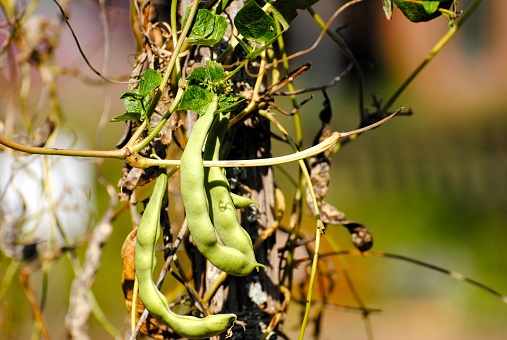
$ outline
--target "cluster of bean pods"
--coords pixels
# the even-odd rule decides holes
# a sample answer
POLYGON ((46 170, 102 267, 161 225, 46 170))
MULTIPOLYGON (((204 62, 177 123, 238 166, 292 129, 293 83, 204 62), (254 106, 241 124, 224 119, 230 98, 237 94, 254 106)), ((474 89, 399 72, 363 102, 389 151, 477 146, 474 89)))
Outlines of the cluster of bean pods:
MULTIPOLYGON (((186 213, 188 228, 198 249, 212 264, 226 273, 238 276, 245 276, 257 268, 264 266, 256 262, 251 239, 247 232, 240 225, 236 211, 236 207, 244 207, 255 202, 249 199, 232 194, 225 175, 220 168, 215 167, 204 169, 203 158, 219 160, 220 147, 226 133, 229 119, 229 113, 216 113, 218 99, 216 95, 209 108, 204 115, 197 120, 182 157, 180 166, 181 190, 186 213), (218 241, 216 233, 222 242, 218 241), (204 146, 204 157, 202 152, 204 146)), ((212 315, 202 318, 177 314, 171 311, 167 299, 157 288, 152 277, 156 264, 156 246, 160 236, 160 213, 164 196, 167 190, 167 174, 164 169, 158 177, 150 200, 142 216, 137 234, 135 254, 136 275, 139 287, 139 297, 148 311, 155 317, 170 327, 181 336, 191 339, 209 338, 226 331, 231 321, 235 321, 237 317, 233 314, 222 314, 212 315)))
POLYGON ((153 281, 152 275, 156 265, 156 258, 155 253, 158 240, 160 236, 160 213, 164 196, 167 190, 167 174, 163 170, 157 179, 151 198, 141 218, 136 240, 135 257, 136 275, 139 287, 139 297, 148 311, 155 317, 172 328, 175 332, 184 337, 191 339, 197 339, 208 338, 219 334, 225 331, 231 321, 235 321, 237 317, 233 314, 224 314, 210 315, 204 318, 199 318, 191 316, 181 315, 172 312, 166 298, 158 289, 153 281))
MULTIPOLYGON (((217 268, 229 274, 237 276, 244 276, 249 274, 255 269, 263 266, 256 261, 250 236, 241 226, 238 219, 235 203, 231 194, 227 180, 221 169, 217 167, 205 169, 203 165, 203 158, 219 159, 220 146, 227 130, 229 114, 216 113, 218 99, 216 95, 207 111, 196 122, 182 156, 180 166, 181 192, 185 209, 189 231, 198 250, 217 268), (222 243, 217 240, 217 233, 222 243), (204 157, 202 152, 204 146, 204 157)), ((240 206, 246 202, 239 202, 240 206)))

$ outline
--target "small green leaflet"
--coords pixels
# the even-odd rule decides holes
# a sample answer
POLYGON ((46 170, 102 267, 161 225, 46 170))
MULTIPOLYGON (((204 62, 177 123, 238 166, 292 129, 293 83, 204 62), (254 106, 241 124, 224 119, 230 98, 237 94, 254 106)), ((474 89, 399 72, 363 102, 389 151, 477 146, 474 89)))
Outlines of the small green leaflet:
POLYGON ((141 118, 141 114, 137 112, 127 112, 127 113, 117 116, 111 119, 110 122, 128 121, 131 120, 140 120, 141 118))
MULTIPOLYGON (((226 19, 219 15, 214 14, 208 10, 204 9, 199 9, 191 31, 186 40, 189 44, 200 45, 213 46, 219 42, 224 35, 228 25, 226 19)), ((190 8, 187 8, 187 15, 185 18, 184 22, 185 24, 190 8)))
POLYGON ((152 99, 151 92, 141 96, 139 89, 134 89, 132 90, 124 91, 119 98, 124 100, 124 105, 128 113, 112 118, 111 122, 115 121, 119 121, 130 120, 125 118, 130 114, 136 114, 131 117, 140 117, 137 119, 144 119, 152 99))
POLYGON ((247 54, 246 58, 253 60, 254 59, 259 55, 266 49, 271 46, 272 43, 282 35, 285 31, 286 30, 282 30, 281 32, 276 35, 270 40, 264 44, 264 45, 259 48, 255 50, 251 51, 247 54))
POLYGON ((205 113, 211 103, 215 93, 220 90, 221 84, 225 74, 223 67, 217 62, 208 60, 205 67, 197 67, 187 78, 187 82, 188 84, 179 106, 180 109, 185 109, 194 111, 200 115, 205 113))
POLYGON ((207 60, 205 67, 197 67, 187 78, 187 87, 180 102, 179 109, 184 109, 191 110, 202 116, 207 111, 216 93, 219 94, 218 112, 232 111, 242 103, 229 95, 223 92, 226 87, 224 80, 225 74, 222 65, 214 61, 207 60))
POLYGON ((146 112, 148 111, 152 98, 153 91, 160 85, 162 78, 158 72, 152 69, 148 69, 140 76, 139 87, 140 88, 124 91, 119 98, 124 100, 124 105, 127 111, 127 113, 117 116, 109 121, 113 122, 131 120, 136 120, 145 119, 146 112))
POLYGON ((423 0, 422 3, 423 6, 425 10, 428 14, 431 14, 437 11, 439 7, 440 1, 434 0, 423 0))
POLYGON ((391 20, 392 16, 393 6, 392 0, 382 0, 383 2, 383 7, 387 20, 391 20))
POLYGON ((147 108, 151 101, 151 94, 145 94, 144 96, 140 95, 138 89, 123 92, 120 98, 124 100, 124 105, 128 113, 129 112, 135 112, 139 113, 143 112, 147 108))
POLYGON ((235 109, 244 102, 244 99, 238 100, 237 100, 229 95, 224 94, 220 94, 219 96, 219 100, 217 112, 226 112, 231 111, 235 109))
POLYGON ((234 19, 234 24, 240 34, 248 40, 258 43, 267 42, 275 36, 276 30, 274 19, 264 12, 261 7, 257 4, 255 0, 251 0, 245 4, 241 10, 239 11, 234 19))
POLYGON ((200 115, 205 114, 208 108, 212 101, 214 96, 213 92, 207 89, 197 85, 188 85, 184 93, 179 106, 179 109, 185 109, 193 111, 200 115))
POLYGON ((214 18, 213 14, 208 10, 200 9, 197 14, 195 22, 192 28, 191 34, 193 34, 198 37, 206 37, 210 35, 213 31, 214 22, 214 18))
POLYGON ((217 84, 224 78, 225 74, 223 67, 218 63, 214 61, 206 60, 206 67, 199 67, 194 70, 187 78, 188 83, 206 84, 213 85, 217 84))
POLYGON ((140 76, 139 93, 142 95, 148 94, 153 92, 160 84, 162 80, 162 76, 156 71, 153 69, 148 69, 140 76))

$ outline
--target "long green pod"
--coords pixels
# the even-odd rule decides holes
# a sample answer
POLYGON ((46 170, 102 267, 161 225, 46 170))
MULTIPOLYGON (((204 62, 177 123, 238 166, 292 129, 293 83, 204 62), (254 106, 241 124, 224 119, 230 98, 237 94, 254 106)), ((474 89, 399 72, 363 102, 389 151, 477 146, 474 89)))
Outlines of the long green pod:
MULTIPOLYGON (((239 221, 236 208, 231 196, 229 184, 221 168, 217 167, 205 168, 205 186, 210 209, 209 213, 215 228, 224 245, 232 247, 237 249, 247 256, 250 260, 256 262, 252 241, 247 231, 241 225, 239 221)), ((227 131, 229 121, 230 113, 219 113, 210 128, 204 149, 204 159, 209 160, 219 160, 221 144, 227 131)))
POLYGON ((139 286, 139 297, 150 314, 169 326, 178 334, 189 339, 199 339, 212 337, 226 331, 229 326, 230 321, 237 319, 236 315, 232 314, 223 314, 211 315, 204 318, 199 318, 191 316, 178 315, 170 310, 168 302, 164 295, 160 292, 153 281, 152 275, 156 265, 156 257, 155 255, 156 245, 160 236, 160 230, 159 226, 160 212, 164 196, 167 189, 167 174, 162 171, 157 180, 152 195, 141 219, 136 239, 135 256, 136 274, 139 286))
POLYGON ((186 213, 188 228, 199 251, 215 266, 219 269, 229 274, 237 276, 243 276, 247 275, 257 268, 263 266, 251 260, 247 256, 237 249, 219 244, 215 234, 215 229, 212 223, 209 215, 207 198, 204 186, 204 170, 202 152, 202 148, 208 132, 215 117, 215 113, 217 106, 218 97, 215 96, 206 113, 198 119, 194 125, 193 130, 181 158, 180 168, 181 190, 182 197, 186 213))

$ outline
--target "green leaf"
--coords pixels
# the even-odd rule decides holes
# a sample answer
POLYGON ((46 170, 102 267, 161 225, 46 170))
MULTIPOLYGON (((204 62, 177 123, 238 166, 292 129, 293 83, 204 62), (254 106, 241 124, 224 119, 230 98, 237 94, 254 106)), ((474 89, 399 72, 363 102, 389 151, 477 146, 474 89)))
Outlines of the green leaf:
POLYGON ((127 110, 127 112, 132 113, 141 113, 142 116, 148 109, 151 103, 152 98, 151 91, 143 95, 139 94, 139 89, 134 89, 132 90, 124 91, 121 95, 120 99, 124 99, 124 105, 127 110))
POLYGON ((224 35, 228 25, 226 19, 219 15, 214 14, 208 10, 204 9, 200 9, 196 15, 196 19, 187 40, 188 44, 196 44, 209 46, 213 46, 219 42, 224 35))
POLYGON ((162 78, 159 73, 152 69, 148 69, 141 75, 139 83, 139 88, 125 91, 121 93, 120 100, 128 97, 137 99, 142 100, 148 94, 152 95, 150 94, 154 91, 156 87, 160 85, 162 78))
POLYGON ((278 0, 272 3, 273 7, 272 11, 281 23, 283 28, 286 29, 290 26, 290 23, 298 16, 297 9, 304 10, 320 0, 278 0))
POLYGON ((439 7, 440 1, 428 0, 423 0, 422 3, 423 6, 425 11, 429 14, 431 14, 435 12, 439 7))
POLYGON ((200 38, 204 38, 208 36, 213 32, 214 24, 214 15, 209 10, 203 9, 199 9, 193 26, 191 31, 190 36, 195 36, 200 38))
POLYGON ((201 66, 194 69, 191 74, 187 76, 187 82, 195 84, 205 84, 209 79, 209 74, 206 68, 201 66))
POLYGON ((110 120, 110 122, 116 122, 134 120, 140 120, 141 118, 141 114, 138 112, 128 112, 121 115, 115 117, 110 120))
POLYGON ((234 24, 240 33, 248 40, 260 43, 268 41, 274 37, 276 33, 274 19, 264 12, 260 6, 254 0, 250 0, 237 14, 234 20, 234 24))
POLYGON ((155 89, 158 85, 159 86, 162 80, 162 76, 156 71, 153 69, 148 69, 141 75, 140 79, 139 88, 139 94, 143 95, 143 96, 148 93, 152 93, 155 89))
POLYGON ((284 30, 282 30, 279 34, 275 35, 272 39, 265 43, 264 45, 257 49, 252 51, 251 52, 247 54, 246 58, 250 59, 254 59, 259 55, 266 49, 271 46, 272 43, 281 35, 286 31, 284 30))
POLYGON ((207 110, 213 99, 214 94, 211 91, 199 86, 195 85, 189 85, 185 91, 180 102, 179 109, 184 109, 191 110, 199 114, 199 115, 203 115, 207 110))
POLYGON ((139 90, 138 89, 134 89, 132 90, 128 90, 121 93, 120 98, 121 99, 129 98, 138 100, 142 99, 142 95, 139 94, 139 90))
POLYGON ((421 3, 416 3, 403 0, 392 0, 395 6, 399 8, 402 12, 406 18, 413 22, 424 22, 429 21, 440 16, 441 12, 436 9, 440 8, 444 9, 448 9, 453 5, 453 0, 446 0, 442 1, 432 0, 433 1, 426 0, 421 3), (427 9, 423 3, 427 3, 426 6, 431 6, 430 10, 432 10, 434 6, 438 6, 432 13, 428 13, 427 9), (435 3, 433 4, 427 4, 429 3, 435 3))
POLYGON ((211 47, 215 45, 221 40, 225 33, 228 25, 226 19, 223 17, 219 15, 215 15, 215 19, 214 28, 212 34, 207 37, 206 39, 200 39, 198 43, 199 44, 209 46, 211 47))
MULTIPOLYGON (((187 6, 186 11, 185 9, 185 14, 182 22, 181 27, 184 27, 185 26, 188 19, 189 15, 191 11, 191 6, 187 6)), ((194 20, 195 22, 195 19, 194 20)))
MULTIPOLYGON (((151 93, 147 93, 142 99, 142 106, 143 110, 141 111, 143 115, 148 111, 150 106, 151 106, 152 97, 151 93)), ((149 116, 148 119, 150 118, 149 116)))
POLYGON ((201 67, 203 66, 197 68, 187 77, 187 81, 194 84, 201 85, 217 84, 224 78, 225 74, 223 67, 218 62, 208 60, 206 63, 206 67, 201 67))
POLYGON ((219 96, 219 100, 217 112, 225 112, 232 111, 235 109, 244 102, 244 99, 238 100, 237 100, 229 95, 224 94, 220 94, 219 96))
POLYGON ((145 118, 149 119, 151 117, 146 117, 146 113, 151 105, 153 91, 160 85, 162 78, 158 72, 152 69, 148 69, 141 75, 139 83, 139 88, 125 91, 121 93, 120 99, 124 99, 124 105, 127 110, 126 114, 115 117, 112 121, 135 120, 145 119, 145 118))
POLYGON ((121 94, 120 99, 124 99, 124 105, 127 110, 127 112, 138 112, 138 113, 142 112, 142 107, 141 102, 142 96, 141 98, 138 92, 138 89, 135 89, 133 90, 126 91, 121 94))
POLYGON ((214 61, 208 60, 206 61, 206 65, 209 75, 209 79, 212 84, 214 84, 218 83, 224 78, 225 74, 224 70, 221 64, 218 63, 214 61))
POLYGON ((221 90, 219 85, 225 77, 225 73, 222 65, 214 61, 207 60, 205 67, 197 67, 187 78, 188 85, 184 93, 179 106, 180 109, 186 109, 194 111, 201 115, 205 113, 213 99, 214 93, 221 90))

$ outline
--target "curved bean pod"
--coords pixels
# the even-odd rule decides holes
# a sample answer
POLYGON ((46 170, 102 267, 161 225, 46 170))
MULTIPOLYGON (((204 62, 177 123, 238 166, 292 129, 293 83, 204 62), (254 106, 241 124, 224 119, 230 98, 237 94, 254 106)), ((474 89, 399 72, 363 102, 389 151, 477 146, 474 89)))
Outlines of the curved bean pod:
MULTIPOLYGON (((237 249, 247 256, 250 260, 256 262, 252 241, 249 234, 241 225, 239 221, 236 208, 231 196, 229 184, 221 168, 217 167, 205 168, 205 184, 208 202, 210 209, 209 213, 215 228, 224 245, 232 247, 237 249)), ((208 134, 204 150, 204 158, 207 160, 218 160, 220 157, 220 147, 227 131, 229 121, 230 113, 220 113, 213 123, 208 134)))
POLYGON ((204 186, 204 174, 203 159, 201 151, 207 134, 214 119, 218 98, 215 96, 212 103, 206 113, 197 120, 181 158, 180 168, 181 192, 186 213, 187 218, 188 228, 198 249, 214 266, 223 271, 232 275, 239 276, 244 276, 249 274, 256 268, 263 266, 251 260, 247 256, 237 249, 219 244, 215 234, 215 229, 212 223, 209 215, 207 198, 204 186))
POLYGON ((224 314, 210 315, 204 318, 200 318, 189 316, 178 315, 170 310, 168 302, 164 295, 160 292, 154 283, 152 277, 156 264, 155 250, 160 234, 159 222, 162 203, 167 187, 167 174, 163 171, 159 176, 156 182, 153 193, 141 219, 136 239, 135 254, 136 275, 139 283, 139 297, 150 314, 169 326, 178 334, 189 339, 197 339, 208 338, 219 334, 227 330, 231 320, 236 320, 236 315, 232 314, 224 314))

